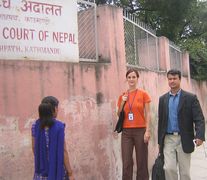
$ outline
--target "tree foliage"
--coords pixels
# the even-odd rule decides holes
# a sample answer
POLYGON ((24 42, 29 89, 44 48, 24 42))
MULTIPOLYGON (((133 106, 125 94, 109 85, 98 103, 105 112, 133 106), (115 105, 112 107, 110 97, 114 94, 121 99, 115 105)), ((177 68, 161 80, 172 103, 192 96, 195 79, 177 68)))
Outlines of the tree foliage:
POLYGON ((191 73, 192 77, 198 80, 207 80, 207 2, 199 2, 192 10, 192 14, 188 16, 187 22, 190 22, 185 26, 185 30, 179 42, 181 47, 189 51, 190 55, 190 61, 191 73))
POLYGON ((96 0, 96 4, 112 4, 123 8, 128 10, 129 12, 137 14, 140 20, 141 20, 151 27, 156 30, 157 36, 166 36, 170 40, 181 46, 185 50, 187 50, 190 54, 191 76, 198 80, 207 80, 207 1, 187 0, 96 0))

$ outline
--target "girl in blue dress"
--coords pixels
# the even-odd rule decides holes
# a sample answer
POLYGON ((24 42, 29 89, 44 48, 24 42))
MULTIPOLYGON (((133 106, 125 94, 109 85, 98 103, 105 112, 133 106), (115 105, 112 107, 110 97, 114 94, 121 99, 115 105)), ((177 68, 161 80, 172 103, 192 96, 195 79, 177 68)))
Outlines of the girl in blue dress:
POLYGON ((70 165, 68 153, 66 148, 65 139, 65 124, 60 121, 56 119, 58 112, 58 106, 59 102, 56 97, 50 96, 44 97, 39 107, 39 118, 33 123, 32 128, 32 149, 34 153, 35 171, 33 180, 74 180, 73 172, 70 165))

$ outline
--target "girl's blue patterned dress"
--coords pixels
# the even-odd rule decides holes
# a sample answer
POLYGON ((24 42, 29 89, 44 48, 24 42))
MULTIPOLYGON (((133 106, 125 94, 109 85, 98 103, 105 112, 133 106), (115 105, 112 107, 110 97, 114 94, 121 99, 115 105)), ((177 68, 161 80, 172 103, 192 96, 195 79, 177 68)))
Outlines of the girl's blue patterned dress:
MULTIPOLYGON (((34 173, 34 175, 33 180, 48 180, 48 177, 43 176, 40 174, 34 173)), ((46 143, 47 149, 48 151, 49 145, 49 134, 48 129, 45 129, 46 143)), ((35 139, 35 126, 36 120, 32 125, 32 135, 35 139)), ((69 178, 67 174, 65 167, 64 170, 64 175, 63 180, 69 180, 69 178)))

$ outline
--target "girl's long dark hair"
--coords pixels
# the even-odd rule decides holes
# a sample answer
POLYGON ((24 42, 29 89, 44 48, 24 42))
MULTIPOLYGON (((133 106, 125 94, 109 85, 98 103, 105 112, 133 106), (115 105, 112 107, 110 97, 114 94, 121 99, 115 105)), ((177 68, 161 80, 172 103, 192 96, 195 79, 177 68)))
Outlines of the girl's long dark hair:
POLYGON ((40 125, 41 129, 45 128, 46 127, 50 127, 52 126, 54 122, 53 117, 53 108, 51 104, 49 103, 41 103, 39 106, 38 110, 39 112, 40 125))

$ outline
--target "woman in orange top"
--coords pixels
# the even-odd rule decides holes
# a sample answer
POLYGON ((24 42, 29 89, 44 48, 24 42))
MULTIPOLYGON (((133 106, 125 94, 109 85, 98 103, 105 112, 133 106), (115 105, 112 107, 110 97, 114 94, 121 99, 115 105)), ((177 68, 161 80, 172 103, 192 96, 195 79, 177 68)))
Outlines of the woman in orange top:
POLYGON ((148 94, 143 90, 137 88, 137 84, 139 76, 138 70, 134 69, 129 69, 126 74, 126 79, 128 83, 128 90, 119 97, 118 104, 118 110, 117 114, 119 115, 121 110, 124 106, 125 117, 124 121, 122 134, 121 139, 122 158, 123 166, 123 171, 122 180, 133 180, 133 150, 135 146, 136 157, 137 169, 137 175, 136 180, 149 180, 148 167, 148 144, 150 137, 150 131, 149 127, 150 117, 150 102, 151 100, 148 94))

